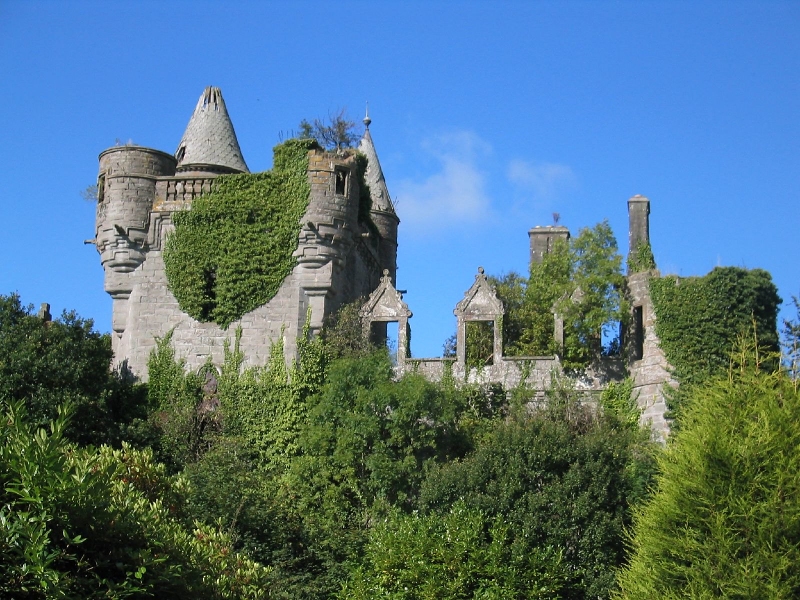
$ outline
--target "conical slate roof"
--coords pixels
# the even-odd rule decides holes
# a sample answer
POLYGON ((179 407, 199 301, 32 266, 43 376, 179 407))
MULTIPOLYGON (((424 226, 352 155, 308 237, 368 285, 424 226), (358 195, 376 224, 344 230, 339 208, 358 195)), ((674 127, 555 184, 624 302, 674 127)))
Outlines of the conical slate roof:
POLYGON ((369 185, 372 199, 372 209, 394 214, 395 212, 373 142, 370 132, 369 127, 371 120, 367 114, 364 121, 366 127, 364 135, 360 141, 358 150, 366 156, 368 160, 367 169, 365 175, 366 182, 369 185))
POLYGON ((190 120, 176 152, 178 170, 188 170, 192 167, 210 166, 238 172, 250 172, 242 156, 240 147, 224 101, 220 89, 216 87, 207 87, 201 96, 190 120))

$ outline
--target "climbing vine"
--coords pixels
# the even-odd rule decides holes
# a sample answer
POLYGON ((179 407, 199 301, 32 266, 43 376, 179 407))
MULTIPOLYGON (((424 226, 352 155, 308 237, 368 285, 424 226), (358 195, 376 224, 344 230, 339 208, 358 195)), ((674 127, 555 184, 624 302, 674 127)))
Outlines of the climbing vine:
POLYGON ((651 246, 648 242, 640 242, 629 256, 628 263, 628 271, 631 273, 637 273, 651 270, 657 268, 651 246))
POLYGON ((673 367, 673 373, 682 388, 668 400, 669 408, 676 411, 691 387, 725 371, 730 365, 731 352, 739 336, 755 330, 759 345, 778 350, 778 337, 776 325, 777 314, 781 300, 769 273, 760 269, 749 270, 736 267, 717 267, 706 276, 680 279, 674 276, 650 279, 651 296, 656 316, 656 331, 666 358, 673 367))
POLYGON ((310 187, 307 179, 308 151, 317 146, 315 141, 307 139, 292 139, 274 148, 274 169, 263 173, 220 176, 210 193, 194 199, 191 208, 173 215, 175 230, 167 239, 164 256, 168 284, 183 311, 199 321, 215 322, 224 327, 272 299, 296 263, 292 253, 297 249, 300 221, 308 206, 310 187))

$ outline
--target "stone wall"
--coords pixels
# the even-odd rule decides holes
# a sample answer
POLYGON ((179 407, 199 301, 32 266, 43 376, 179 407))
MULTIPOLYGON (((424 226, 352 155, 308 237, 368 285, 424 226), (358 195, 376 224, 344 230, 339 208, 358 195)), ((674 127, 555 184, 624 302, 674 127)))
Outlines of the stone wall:
MULTIPOLYGON (((320 331, 325 316, 347 303, 369 294, 378 284, 381 272, 380 241, 358 222, 359 187, 352 156, 310 151, 308 175, 311 188, 309 205, 301 223, 295 267, 273 298, 266 304, 243 316, 225 330, 214 323, 201 323, 186 315, 169 289, 162 254, 166 237, 172 229, 171 213, 188 208, 194 198, 209 191, 217 174, 210 172, 188 172, 175 175, 175 158, 158 151, 133 146, 110 149, 101 155, 99 180, 103 194, 98 203, 96 242, 105 271, 105 289, 113 297, 112 336, 115 359, 146 381, 148 358, 158 339, 172 331, 172 344, 179 359, 184 359, 189 369, 197 369, 209 359, 218 364, 222 361, 225 340, 233 340, 237 328, 242 328, 241 347, 248 365, 266 364, 272 344, 282 335, 287 360, 296 355, 296 339, 301 333, 309 311, 312 331, 320 331)), ((397 265, 385 265, 393 270, 397 265)))
POLYGON ((649 291, 649 282, 651 278, 660 276, 656 270, 628 275, 628 290, 633 316, 626 342, 626 348, 629 358, 628 368, 634 383, 634 394, 642 411, 642 424, 649 423, 656 434, 665 439, 669 432, 669 426, 664 416, 667 409, 663 389, 665 385, 676 386, 677 382, 671 376, 669 364, 660 346, 655 330, 656 317, 649 291), (640 320, 636 315, 640 311, 640 320))

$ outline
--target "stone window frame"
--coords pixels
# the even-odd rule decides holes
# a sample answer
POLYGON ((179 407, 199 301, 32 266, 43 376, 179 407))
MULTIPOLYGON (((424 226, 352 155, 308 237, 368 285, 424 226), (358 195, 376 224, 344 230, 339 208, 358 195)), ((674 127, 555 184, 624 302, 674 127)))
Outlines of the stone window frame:
POLYGON ((457 304, 454 313, 457 319, 456 361, 458 365, 466 366, 466 331, 468 322, 493 322, 493 347, 492 360, 493 364, 500 364, 503 359, 502 322, 505 312, 504 305, 497 295, 494 287, 490 284, 483 267, 479 267, 474 283, 465 294, 463 299, 457 304))

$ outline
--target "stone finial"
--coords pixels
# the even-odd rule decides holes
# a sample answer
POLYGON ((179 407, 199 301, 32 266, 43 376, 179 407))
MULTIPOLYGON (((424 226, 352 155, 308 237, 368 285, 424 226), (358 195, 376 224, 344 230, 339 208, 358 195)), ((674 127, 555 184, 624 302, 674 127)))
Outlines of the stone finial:
POLYGON ((368 107, 368 101, 366 104, 366 111, 365 116, 363 120, 364 126, 368 129, 372 121, 370 117, 369 118, 368 107))
POLYGON ((475 282, 465 294, 463 299, 457 304, 454 313, 457 316, 468 315, 471 317, 481 316, 492 317, 501 316, 504 312, 504 307, 502 301, 497 297, 495 288, 490 283, 483 267, 478 267, 478 272, 475 277, 475 282))

